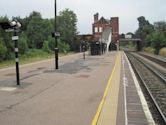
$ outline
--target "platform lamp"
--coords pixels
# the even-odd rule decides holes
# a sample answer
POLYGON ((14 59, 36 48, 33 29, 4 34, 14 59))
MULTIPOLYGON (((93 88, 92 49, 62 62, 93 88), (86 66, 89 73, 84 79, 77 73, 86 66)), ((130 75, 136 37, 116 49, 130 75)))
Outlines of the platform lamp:
POLYGON ((1 22, 0 25, 2 28, 3 29, 7 32, 13 32, 12 40, 14 41, 15 49, 15 55, 16 69, 16 75, 17 85, 20 85, 19 69, 19 60, 18 45, 18 41, 19 37, 18 39, 18 33, 21 27, 21 23, 19 22, 14 18, 11 22, 1 22))
POLYGON ((58 46, 57 39, 60 35, 57 31, 57 9, 56 0, 55 1, 55 26, 54 24, 55 29, 54 30, 56 31, 52 32, 52 37, 56 38, 55 39, 55 49, 54 47, 55 55, 55 69, 58 69, 58 53, 59 51, 58 46))

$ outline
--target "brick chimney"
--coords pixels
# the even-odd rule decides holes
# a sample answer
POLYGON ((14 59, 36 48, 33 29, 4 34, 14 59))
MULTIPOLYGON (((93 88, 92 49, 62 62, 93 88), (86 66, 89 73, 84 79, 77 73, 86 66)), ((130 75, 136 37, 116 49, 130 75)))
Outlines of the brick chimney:
POLYGON ((95 13, 97 14, 94 14, 94 22, 95 24, 98 20, 99 13, 95 13))
POLYGON ((112 39, 115 43, 119 38, 119 18, 117 17, 112 17, 110 21, 110 23, 112 30, 112 39))

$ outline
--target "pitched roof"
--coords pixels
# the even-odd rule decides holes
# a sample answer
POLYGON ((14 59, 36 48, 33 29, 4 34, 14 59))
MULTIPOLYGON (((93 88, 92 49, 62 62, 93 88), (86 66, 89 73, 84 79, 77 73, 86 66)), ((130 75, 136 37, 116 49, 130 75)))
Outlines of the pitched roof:
POLYGON ((106 24, 109 24, 108 20, 107 20, 103 17, 101 17, 100 20, 99 20, 95 23, 104 24, 102 23, 106 24))

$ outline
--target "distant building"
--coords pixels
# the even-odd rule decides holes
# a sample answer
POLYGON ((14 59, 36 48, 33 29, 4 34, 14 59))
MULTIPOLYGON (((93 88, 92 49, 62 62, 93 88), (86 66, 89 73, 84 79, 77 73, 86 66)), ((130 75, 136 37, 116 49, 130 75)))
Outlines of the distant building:
POLYGON ((114 43, 116 43, 119 39, 119 18, 117 17, 111 17, 111 18, 110 20, 106 19, 103 17, 102 16, 99 20, 99 15, 97 12, 94 16, 94 23, 92 25, 92 32, 94 36, 95 39, 99 41, 101 39, 102 35, 102 33, 105 29, 110 28, 112 29, 112 40, 110 40, 114 43))

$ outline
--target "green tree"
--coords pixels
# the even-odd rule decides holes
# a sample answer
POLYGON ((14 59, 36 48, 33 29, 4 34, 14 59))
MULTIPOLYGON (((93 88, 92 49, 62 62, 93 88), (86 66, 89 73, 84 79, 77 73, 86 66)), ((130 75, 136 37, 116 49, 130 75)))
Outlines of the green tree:
POLYGON ((44 37, 44 39, 48 40, 51 35, 51 34, 54 30, 54 25, 51 20, 52 19, 43 19, 41 28, 41 30, 42 28, 41 33, 44 37))
MULTIPOLYGON (((19 51, 22 55, 26 55, 29 51, 34 50, 42 49, 46 51, 50 51, 50 50, 54 51, 55 43, 54 38, 51 37, 51 32, 55 31, 54 30, 54 25, 55 21, 52 17, 52 19, 43 19, 40 13, 36 11, 33 11, 30 15, 24 18, 18 17, 16 17, 18 21, 22 24, 21 30, 21 34, 19 34, 20 39, 19 40, 19 51)), ((77 18, 76 14, 72 11, 68 9, 65 9, 59 13, 59 15, 57 18, 57 31, 60 32, 60 37, 58 43, 58 45, 60 52, 68 52, 73 43, 73 39, 77 33, 77 28, 76 26, 77 22, 77 18)), ((1 49, 1 60, 14 58, 14 43, 11 39, 13 33, 7 33, 2 29, 0 27, 0 35, 1 41, 0 45, 1 49), (3 59, 2 57, 3 54, 3 59)), ((4 22, 9 21, 8 17, 6 16, 4 17, 0 17, 0 22, 4 22)))
POLYGON ((151 24, 150 24, 148 20, 146 20, 144 16, 141 16, 137 18, 138 22, 139 22, 139 26, 135 34, 136 34, 136 36, 140 38, 144 41, 147 35, 153 32, 154 30, 154 26, 151 24))
POLYGON ((164 33, 165 38, 166 36, 166 22, 164 21, 158 21, 160 22, 156 22, 154 23, 155 31, 156 31, 164 33))
POLYGON ((147 36, 146 41, 148 41, 147 44, 148 42, 148 46, 150 46, 154 48, 155 48, 155 54, 158 54, 160 49, 164 47, 166 47, 166 38, 162 32, 156 32, 158 31, 154 32, 147 36))
MULTIPOLYGON (((14 44, 11 39, 12 35, 12 33, 10 32, 5 32, 1 27, 0 29, 0 36, 2 39, 2 43, 1 44, 7 49, 6 54, 5 54, 3 59, 5 60, 6 59, 12 59, 14 56, 13 52, 14 50, 14 44)), ((0 22, 9 22, 9 20, 7 16, 3 16, 5 17, 0 17, 0 22)))
POLYGON ((35 48, 39 49, 42 48, 44 39, 44 35, 42 34, 42 30, 45 30, 43 29, 42 28, 42 22, 43 20, 39 12, 32 12, 34 13, 30 14, 30 20, 27 27, 27 31, 28 45, 30 48, 35 48))
POLYGON ((65 11, 61 11, 58 17, 58 31, 59 31, 61 36, 60 38, 61 40, 66 42, 67 43, 71 46, 72 40, 73 42, 74 37, 77 33, 77 28, 76 26, 77 22, 77 18, 76 14, 72 11, 68 9, 63 10, 65 11))
POLYGON ((155 22, 155 24, 154 22, 155 30, 159 31, 164 32, 166 31, 166 22, 164 21, 158 21, 160 22, 155 22))

